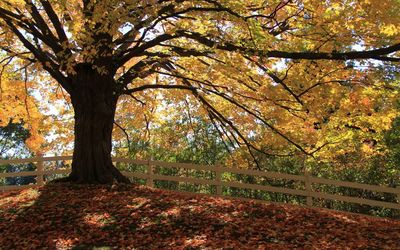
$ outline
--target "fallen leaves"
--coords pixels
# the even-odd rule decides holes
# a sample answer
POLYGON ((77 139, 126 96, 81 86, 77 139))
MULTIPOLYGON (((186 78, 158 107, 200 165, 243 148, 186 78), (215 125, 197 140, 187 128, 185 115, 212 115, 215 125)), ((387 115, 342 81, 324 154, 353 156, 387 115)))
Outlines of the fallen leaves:
POLYGON ((107 247, 119 249, 213 249, 217 248, 230 249, 263 249, 267 248, 280 249, 298 248, 303 249, 367 249, 400 249, 400 221, 350 214, 319 209, 311 209, 294 206, 277 205, 216 198, 203 195, 191 195, 168 191, 130 185, 112 189, 106 186, 69 186, 57 184, 35 189, 29 189, 0 194, 0 230, 2 234, 0 246, 5 249, 47 248, 52 249, 90 249, 94 247, 107 247))

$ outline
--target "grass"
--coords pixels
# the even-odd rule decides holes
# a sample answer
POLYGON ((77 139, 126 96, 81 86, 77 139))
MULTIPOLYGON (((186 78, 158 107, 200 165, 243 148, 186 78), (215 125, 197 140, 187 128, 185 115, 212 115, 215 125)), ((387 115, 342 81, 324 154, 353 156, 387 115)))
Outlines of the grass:
POLYGON ((236 249, 400 249, 400 220, 377 218, 320 209, 311 209, 298 206, 266 204, 211 197, 202 195, 191 195, 170 191, 149 188, 144 186, 126 185, 113 187, 97 185, 72 185, 52 184, 40 188, 0 193, 0 249, 36 249, 40 248, 55 249, 236 249))

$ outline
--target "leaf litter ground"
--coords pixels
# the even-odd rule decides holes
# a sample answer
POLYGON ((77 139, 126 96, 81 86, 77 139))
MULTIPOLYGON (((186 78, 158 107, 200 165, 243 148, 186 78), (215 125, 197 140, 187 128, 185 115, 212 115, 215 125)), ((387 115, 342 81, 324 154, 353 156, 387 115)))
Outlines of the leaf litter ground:
POLYGON ((191 195, 170 191, 149 188, 144 186, 126 185, 113 187, 97 185, 73 185, 52 184, 43 187, 0 193, 0 249, 126 249, 295 249, 400 249, 400 220, 376 218, 320 209, 311 209, 298 206, 267 204, 219 198, 202 195, 191 195))

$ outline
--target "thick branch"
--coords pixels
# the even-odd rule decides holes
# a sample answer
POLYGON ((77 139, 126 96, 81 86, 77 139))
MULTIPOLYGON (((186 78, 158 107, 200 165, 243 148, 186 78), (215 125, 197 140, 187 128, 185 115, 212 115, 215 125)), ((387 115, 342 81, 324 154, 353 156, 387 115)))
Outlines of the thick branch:
POLYGON ((130 89, 124 91, 123 94, 132 94, 136 92, 143 91, 149 89, 174 89, 189 90, 193 91, 197 89, 195 87, 180 85, 164 85, 154 84, 150 84, 148 85, 142 85, 138 87, 130 89))
POLYGON ((121 76, 117 81, 118 85, 122 88, 124 88, 136 78, 139 77, 145 78, 153 72, 150 70, 147 71, 143 70, 147 67, 151 67, 152 69, 155 65, 160 63, 158 59, 147 58, 140 61, 131 67, 130 67, 128 71, 121 76))
MULTIPOLYGON (((31 0, 25 0, 25 1, 30 8, 30 13, 36 23, 36 25, 32 22, 28 22, 26 21, 24 22, 28 24, 31 29, 32 33, 35 37, 37 37, 50 47, 52 48, 55 53, 56 54, 62 51, 63 50, 58 41, 48 26, 46 22, 34 4, 31 0), (35 25, 39 28, 41 32, 35 29, 35 25)), ((21 22, 23 19, 23 17, 21 17, 21 22)))
POLYGON ((198 42, 211 48, 215 48, 227 51, 239 51, 244 53, 249 54, 267 57, 282 58, 293 59, 320 60, 343 60, 366 59, 373 59, 385 61, 400 61, 400 58, 395 58, 384 56, 398 51, 400 51, 400 43, 384 48, 369 50, 362 51, 340 52, 291 52, 271 50, 271 51, 265 50, 267 51, 252 48, 248 48, 236 45, 232 43, 228 42, 221 43, 204 36, 199 33, 193 32, 180 31, 176 33, 180 35, 180 36, 192 39, 198 42))
POLYGON ((67 78, 63 76, 61 72, 58 71, 59 66, 53 62, 50 58, 39 49, 37 48, 29 41, 24 36, 15 26, 10 19, 5 19, 6 22, 9 27, 12 31, 29 51, 42 63, 43 69, 44 69, 55 79, 56 79, 67 92, 70 93, 72 92, 72 87, 67 78))
POLYGON ((48 0, 43 0, 39 1, 41 2, 44 8, 54 27, 61 42, 68 42, 68 39, 61 23, 58 17, 48 0))
POLYGON ((118 65, 122 66, 127 62, 134 57, 138 56, 146 50, 161 44, 161 43, 178 37, 179 36, 168 34, 163 34, 155 38, 141 45, 141 46, 130 49, 127 50, 125 55, 119 60, 118 65))

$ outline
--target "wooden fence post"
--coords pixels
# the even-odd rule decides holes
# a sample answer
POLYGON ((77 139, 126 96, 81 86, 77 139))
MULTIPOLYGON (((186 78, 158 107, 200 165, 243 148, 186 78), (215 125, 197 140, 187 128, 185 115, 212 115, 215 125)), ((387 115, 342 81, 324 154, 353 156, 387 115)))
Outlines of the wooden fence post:
POLYGON ((397 186, 397 201, 400 205, 400 186, 397 186))
POLYGON ((222 171, 221 166, 217 165, 216 168, 215 172, 216 174, 216 183, 217 181, 216 188, 216 195, 222 195, 222 179, 221 181, 222 171))
MULTIPOLYGON (((36 167, 37 175, 36 183, 39 185, 44 185, 44 177, 43 173, 44 169, 43 160, 38 160, 37 163, 36 167)), ((37 153, 37 157, 40 158, 44 157, 43 156, 43 154, 41 153, 37 153)))
POLYGON ((152 188, 154 187, 153 170, 153 165, 151 164, 151 160, 148 160, 147 171, 148 178, 147 176, 147 181, 146 185, 152 188))
POLYGON ((306 189, 308 196, 307 194, 306 201, 306 205, 311 207, 312 205, 313 207, 313 197, 311 196, 312 188, 311 182, 310 179, 310 174, 305 166, 304 170, 305 182, 305 191, 306 189))
MULTIPOLYGON (((400 204, 400 183, 397 183, 396 188, 397 186, 397 203, 400 204)), ((400 174, 398 174, 399 180, 400 178, 400 174)), ((399 212, 400 214, 400 209, 399 212)))

